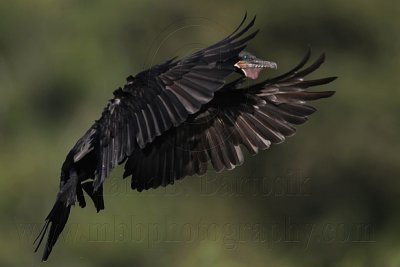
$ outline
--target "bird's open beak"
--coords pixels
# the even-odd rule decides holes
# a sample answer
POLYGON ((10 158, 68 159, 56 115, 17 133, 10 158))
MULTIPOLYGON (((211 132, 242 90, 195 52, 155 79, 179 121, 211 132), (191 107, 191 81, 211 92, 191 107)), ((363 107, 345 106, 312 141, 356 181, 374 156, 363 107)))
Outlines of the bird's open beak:
POLYGON ((274 62, 270 61, 266 61, 256 58, 255 59, 251 59, 245 60, 243 59, 237 62, 234 66, 241 70, 245 75, 247 77, 253 79, 257 79, 262 69, 268 68, 277 69, 277 64, 274 62))

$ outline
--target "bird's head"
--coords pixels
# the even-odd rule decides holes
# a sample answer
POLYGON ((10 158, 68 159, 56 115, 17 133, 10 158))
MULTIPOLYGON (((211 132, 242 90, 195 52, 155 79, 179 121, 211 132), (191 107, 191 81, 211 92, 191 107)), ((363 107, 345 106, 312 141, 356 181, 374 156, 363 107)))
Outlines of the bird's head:
POLYGON ((258 58, 249 52, 243 51, 243 52, 239 53, 239 59, 240 59, 234 66, 239 70, 247 77, 251 78, 252 79, 257 79, 262 69, 269 68, 277 69, 277 65, 275 62, 262 60, 258 58))

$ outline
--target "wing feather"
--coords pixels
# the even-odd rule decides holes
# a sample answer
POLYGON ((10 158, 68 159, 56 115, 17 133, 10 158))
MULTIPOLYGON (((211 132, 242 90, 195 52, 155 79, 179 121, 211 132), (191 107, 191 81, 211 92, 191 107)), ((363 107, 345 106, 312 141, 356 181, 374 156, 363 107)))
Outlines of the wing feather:
MULTIPOLYGON (((114 92, 114 97, 104 110, 100 119, 92 126, 90 134, 86 134, 82 144, 76 144, 74 149, 78 151, 74 158, 76 162, 92 152, 97 156, 97 165, 94 175, 94 192, 98 189, 116 165, 120 164, 135 151, 143 148, 172 127, 177 127, 189 117, 197 112, 214 98, 214 94, 224 86, 226 78, 235 71, 234 65, 238 59, 238 55, 245 47, 247 42, 256 36, 257 31, 246 34, 254 24, 255 17, 243 27, 247 14, 237 29, 221 41, 180 60, 173 59, 142 72, 133 77, 129 76, 125 85, 114 92)), ((180 163, 180 168, 184 168, 190 162, 188 153, 172 153, 167 148, 162 156, 155 158, 159 163, 166 162, 172 164, 170 160, 182 155, 185 162, 180 163)), ((151 168, 134 171, 138 176, 151 171, 162 173, 172 166, 163 165, 154 170, 151 168)), ((166 176, 163 180, 163 184, 174 182, 166 176)), ((135 182, 144 183, 144 179, 140 179, 135 182)), ((206 156, 200 155, 199 159, 206 156)))
POLYGON ((249 87, 241 88, 242 78, 224 86, 221 90, 217 92, 213 100, 202 107, 200 111, 188 117, 187 122, 169 130, 161 136, 156 137, 154 141, 143 149, 135 151, 128 159, 125 165, 124 177, 132 176, 132 188, 140 191, 146 189, 164 186, 184 177, 196 174, 201 175, 206 172, 208 163, 218 172, 227 169, 231 169, 242 164, 244 160, 241 145, 247 148, 250 154, 255 154, 262 150, 268 149, 271 144, 277 144, 283 142, 286 138, 295 134, 296 130, 294 126, 305 122, 309 116, 317 110, 313 107, 306 105, 307 101, 330 97, 335 92, 329 91, 316 92, 306 91, 305 89, 330 83, 335 77, 312 80, 305 80, 305 76, 316 70, 323 62, 326 57, 322 56, 308 67, 304 67, 310 57, 310 50, 303 59, 295 68, 283 75, 262 82, 249 87), (168 154, 168 157, 160 161, 156 160, 160 154, 168 154), (147 163, 152 163, 153 168, 143 171, 147 163))

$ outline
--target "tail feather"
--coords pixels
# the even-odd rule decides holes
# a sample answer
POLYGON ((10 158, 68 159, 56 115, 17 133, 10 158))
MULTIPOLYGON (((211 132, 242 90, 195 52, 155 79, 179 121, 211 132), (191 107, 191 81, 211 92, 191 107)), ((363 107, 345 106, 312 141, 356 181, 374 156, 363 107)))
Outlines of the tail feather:
POLYGON ((36 239, 35 238, 34 244, 38 242, 35 252, 38 250, 47 232, 48 227, 51 226, 49 231, 47 240, 42 259, 42 261, 46 261, 48 258, 60 234, 64 228, 67 221, 69 217, 70 211, 71 206, 66 204, 59 200, 57 200, 54 205, 52 209, 46 218, 45 223, 41 231, 36 239))

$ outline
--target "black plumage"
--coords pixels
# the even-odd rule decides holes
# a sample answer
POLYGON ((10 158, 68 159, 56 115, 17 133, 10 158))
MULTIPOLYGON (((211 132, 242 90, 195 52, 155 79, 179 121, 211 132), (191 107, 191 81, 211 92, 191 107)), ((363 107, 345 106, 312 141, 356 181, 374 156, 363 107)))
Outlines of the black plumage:
POLYGON ((230 83, 225 83, 228 77, 238 70, 234 64, 239 61, 241 52, 258 31, 248 33, 254 23, 254 19, 244 27, 245 17, 239 27, 230 35, 221 41, 180 60, 172 59, 133 76, 128 76, 125 86, 114 91, 114 98, 110 100, 102 115, 76 144, 67 156, 62 167, 60 189, 54 206, 46 219, 45 225, 38 237, 36 251, 48 231, 48 235, 42 259, 46 261, 68 219, 71 207, 77 200, 81 207, 86 207, 85 194, 90 197, 98 211, 104 209, 103 182, 117 165, 126 163, 124 177, 132 176, 131 188, 140 190, 169 185, 186 176, 206 173, 209 162, 216 171, 229 170, 243 163, 242 144, 252 155, 284 140, 295 133, 294 125, 304 123, 315 110, 304 102, 331 96, 333 91, 313 92, 305 90, 310 87, 326 84, 335 79, 334 77, 315 80, 303 80, 306 76, 318 68, 324 62, 324 55, 308 67, 304 67, 310 56, 310 50, 300 64, 292 70, 278 77, 247 86, 246 77, 242 76, 230 83))
POLYGON ((143 149, 135 150, 126 162, 124 177, 132 176, 132 189, 142 190, 166 185, 186 176, 206 173, 208 161, 216 171, 229 170, 243 163, 242 144, 252 154, 256 154, 260 150, 268 149, 271 145, 283 142, 286 138, 296 133, 294 126, 305 122, 308 116, 316 111, 313 107, 305 105, 306 101, 333 96, 333 91, 314 92, 306 91, 308 87, 322 85, 333 81, 335 77, 313 80, 304 80, 304 76, 318 68, 324 61, 324 54, 316 62, 307 68, 303 68, 310 56, 310 50, 298 66, 282 76, 249 86, 244 85, 246 78, 241 78, 223 87, 210 102, 204 105, 200 111, 192 115, 180 126, 172 128, 149 144, 143 149), (149 165, 153 166, 150 168, 144 168, 149 165))

